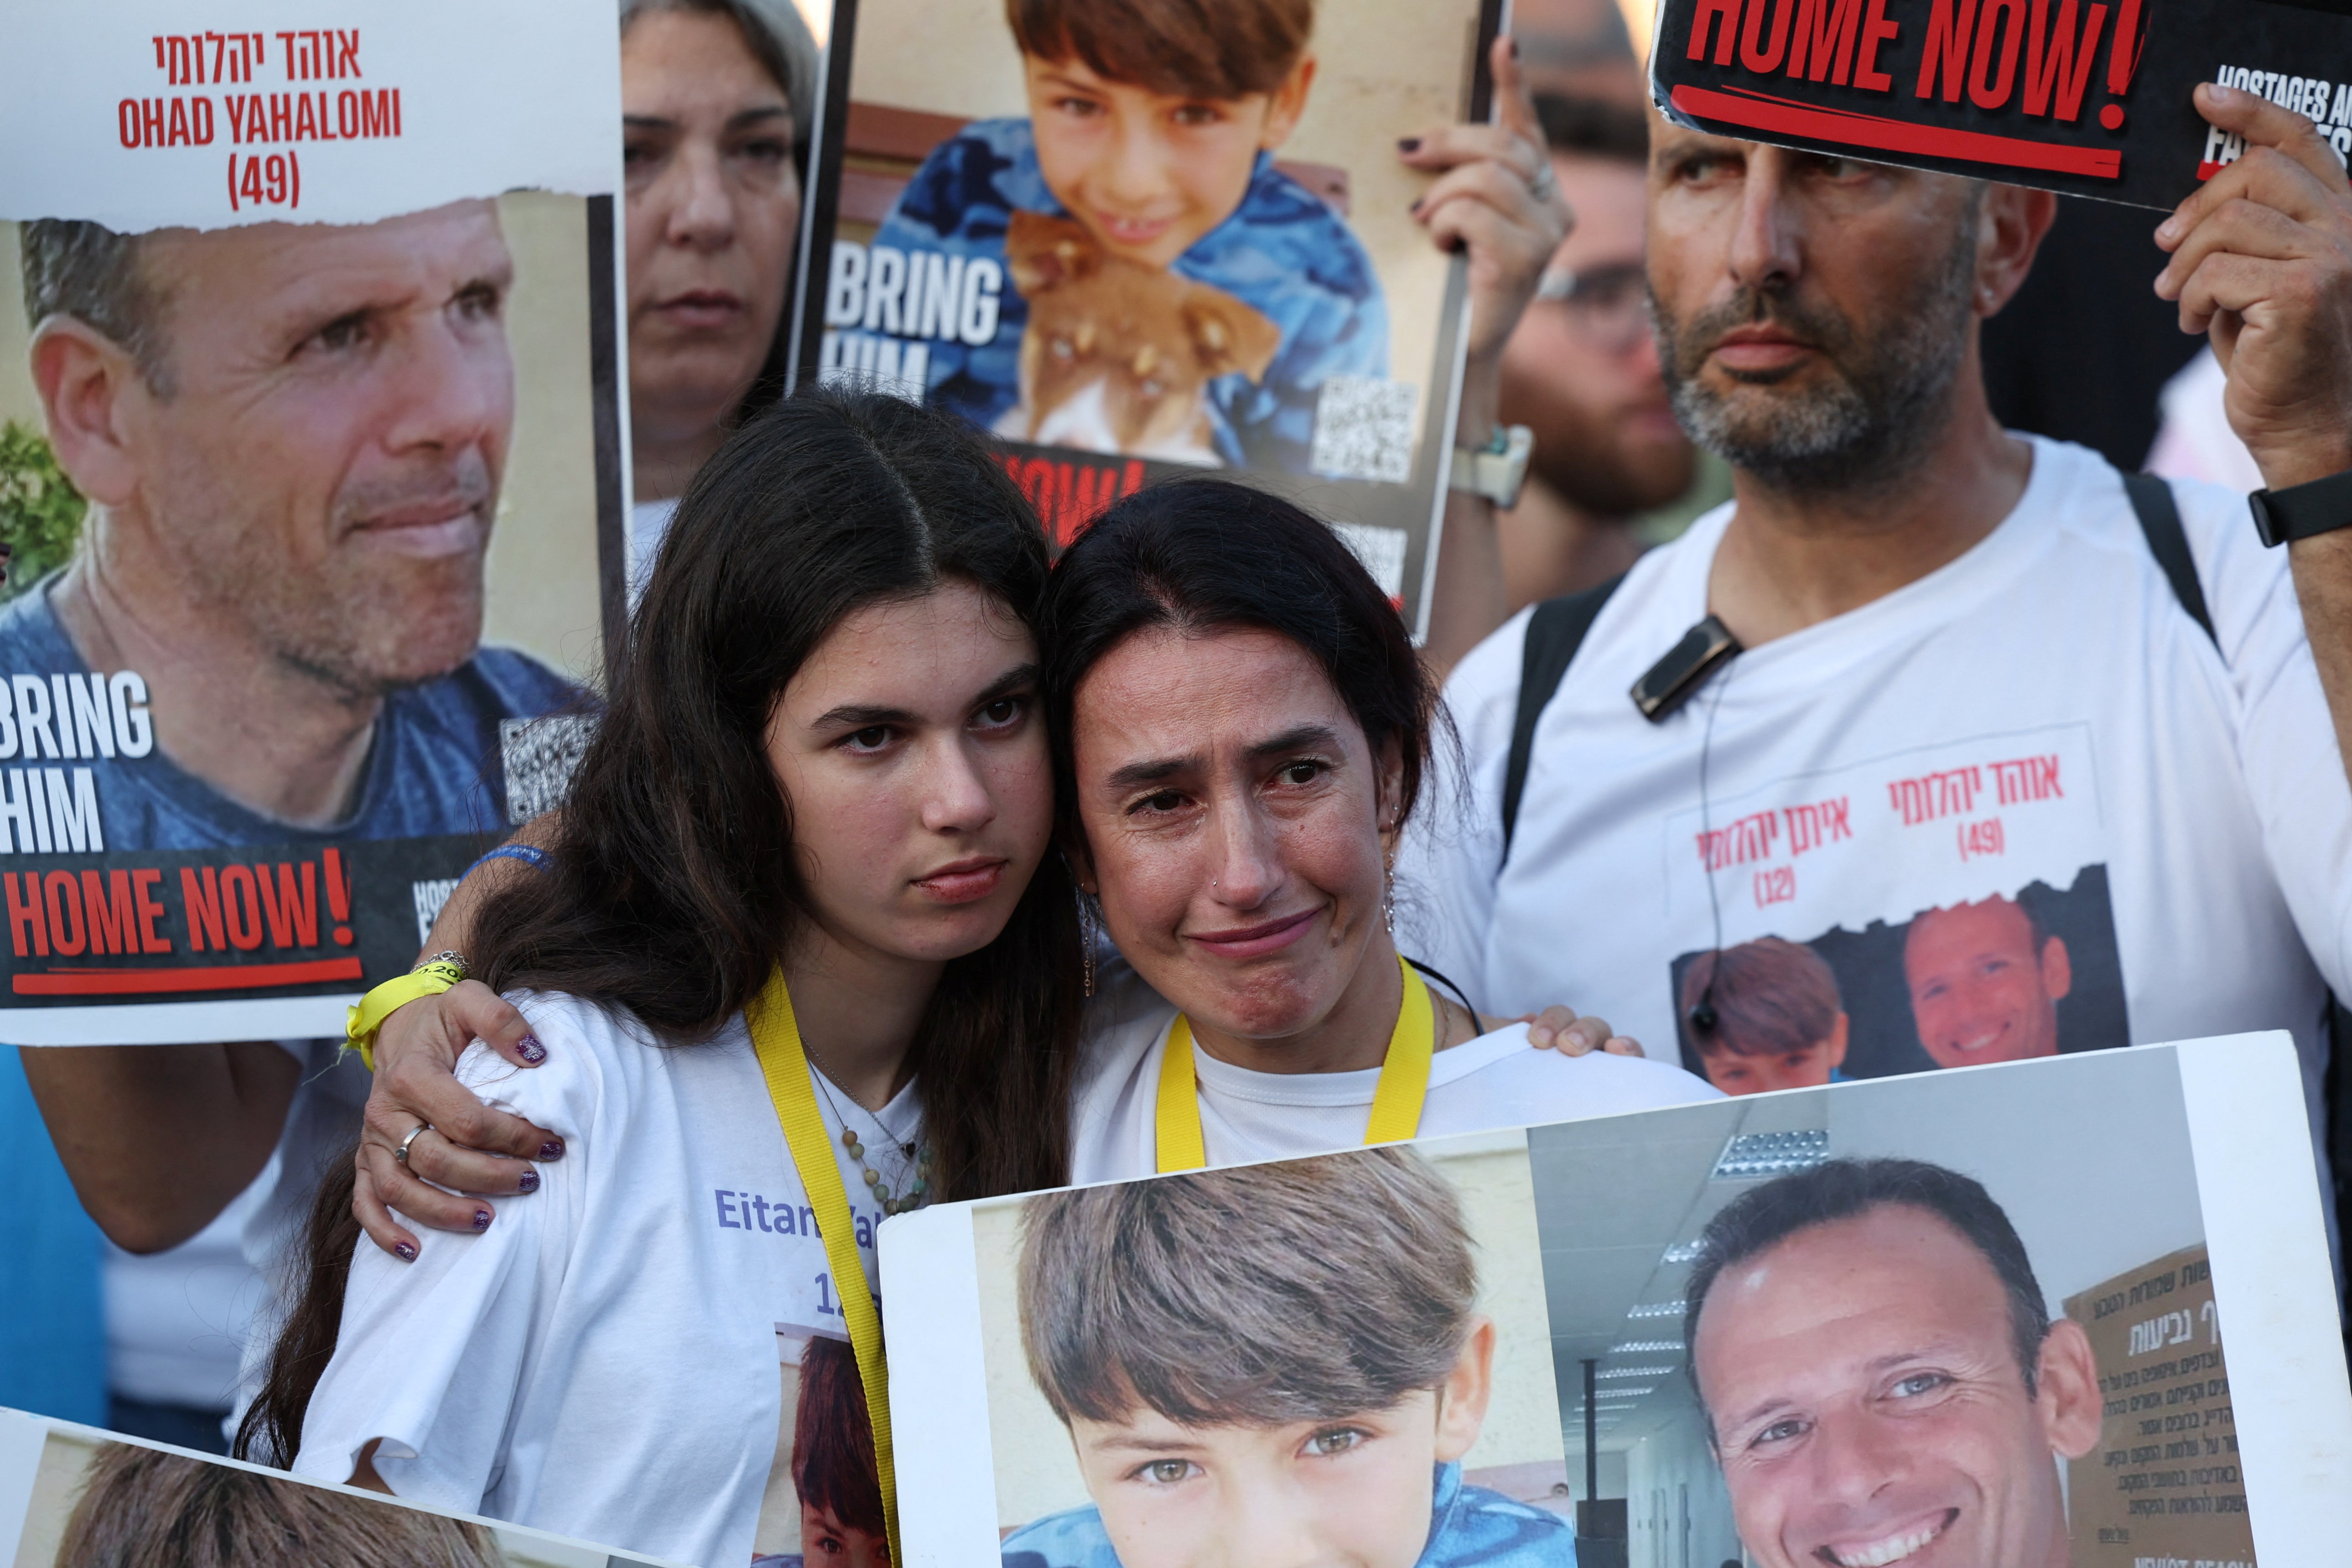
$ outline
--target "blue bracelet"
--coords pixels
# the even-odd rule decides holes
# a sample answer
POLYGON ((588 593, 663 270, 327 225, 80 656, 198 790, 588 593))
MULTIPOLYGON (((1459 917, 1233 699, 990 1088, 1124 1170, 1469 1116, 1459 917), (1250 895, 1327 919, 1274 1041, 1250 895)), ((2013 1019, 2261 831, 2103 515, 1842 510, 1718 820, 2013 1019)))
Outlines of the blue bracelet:
POLYGON ((530 846, 509 843, 493 848, 470 864, 461 875, 461 879, 489 861, 499 858, 510 858, 521 861, 537 870, 545 871, 551 866, 551 857, 544 851, 530 846))

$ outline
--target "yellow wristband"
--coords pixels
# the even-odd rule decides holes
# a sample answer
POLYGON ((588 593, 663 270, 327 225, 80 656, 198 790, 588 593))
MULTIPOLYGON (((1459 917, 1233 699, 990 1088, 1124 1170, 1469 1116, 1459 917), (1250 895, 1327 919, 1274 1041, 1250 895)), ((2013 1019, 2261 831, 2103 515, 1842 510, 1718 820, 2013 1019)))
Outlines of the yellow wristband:
POLYGON ((373 1046, 377 1031, 394 1010, 417 998, 444 993, 467 977, 463 966, 450 962, 433 962, 423 965, 412 973, 381 984, 365 994, 360 1004, 347 1010, 347 1041, 371 1073, 374 1072, 373 1046))

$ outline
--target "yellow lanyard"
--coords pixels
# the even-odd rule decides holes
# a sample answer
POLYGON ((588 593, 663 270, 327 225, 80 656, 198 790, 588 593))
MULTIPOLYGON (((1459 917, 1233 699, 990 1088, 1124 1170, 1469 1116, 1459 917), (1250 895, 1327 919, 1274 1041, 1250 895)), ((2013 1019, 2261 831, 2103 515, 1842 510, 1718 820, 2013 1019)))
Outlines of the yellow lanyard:
MULTIPOLYGON (((1404 987, 1401 1008, 1377 1083, 1365 1139, 1367 1146, 1414 1138, 1427 1090, 1434 1046, 1434 1015, 1427 987, 1411 965, 1400 958, 1404 987)), ((1181 1013, 1172 1025, 1159 1079, 1156 1121, 1156 1170, 1161 1173, 1203 1168, 1207 1163, 1189 1019, 1181 1013)))
POLYGON ((783 975, 779 968, 745 1012, 749 1031, 793 1161, 814 1215, 850 1337, 868 1411, 891 1563, 901 1563, 886 1367, 880 1320, 856 1247, 855 1230, 845 1186, 816 1101, 814 1085, 783 975))

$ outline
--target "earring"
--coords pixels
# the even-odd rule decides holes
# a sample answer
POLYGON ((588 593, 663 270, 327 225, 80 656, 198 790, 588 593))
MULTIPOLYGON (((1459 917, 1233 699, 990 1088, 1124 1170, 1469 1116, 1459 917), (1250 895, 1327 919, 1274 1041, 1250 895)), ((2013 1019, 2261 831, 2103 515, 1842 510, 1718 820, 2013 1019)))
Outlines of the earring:
POLYGON ((1392 859, 1384 864, 1383 915, 1387 931, 1393 938, 1395 931, 1395 882, 1392 859))
POLYGON ((1096 987, 1095 955, 1099 930, 1092 899, 1081 892, 1078 897, 1079 930, 1082 952, 1083 994, 1090 999, 1094 994, 1096 987))

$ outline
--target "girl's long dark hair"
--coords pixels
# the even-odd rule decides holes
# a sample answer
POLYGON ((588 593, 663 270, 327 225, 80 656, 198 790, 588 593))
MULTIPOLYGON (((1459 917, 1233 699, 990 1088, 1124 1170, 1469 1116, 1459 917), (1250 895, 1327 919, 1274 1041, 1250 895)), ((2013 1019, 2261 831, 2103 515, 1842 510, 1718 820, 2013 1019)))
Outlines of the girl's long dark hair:
MULTIPOLYGON (((544 874, 516 878, 486 900, 475 921, 473 968, 493 989, 559 992, 627 1010, 677 1044, 709 1039, 752 998, 811 916, 793 853, 794 820, 767 757, 764 735, 774 700, 842 618, 869 605, 919 596, 953 579, 981 588, 1034 627, 1046 592, 1049 562, 1041 528, 1003 468, 949 416, 870 392, 812 392, 791 398, 731 437, 689 485, 646 586, 601 723, 574 775, 544 874)), ((1074 889, 1060 857, 1048 854, 995 942, 947 965, 913 1042, 939 1195, 950 1200, 1059 1185, 1066 1180, 1081 971, 1074 889)), ((353 1171, 347 1161, 320 1195, 307 1238, 310 1275, 278 1340, 267 1387, 240 1431, 239 1451, 291 1459, 310 1393, 331 1354, 355 1225, 348 1216, 353 1171)))

